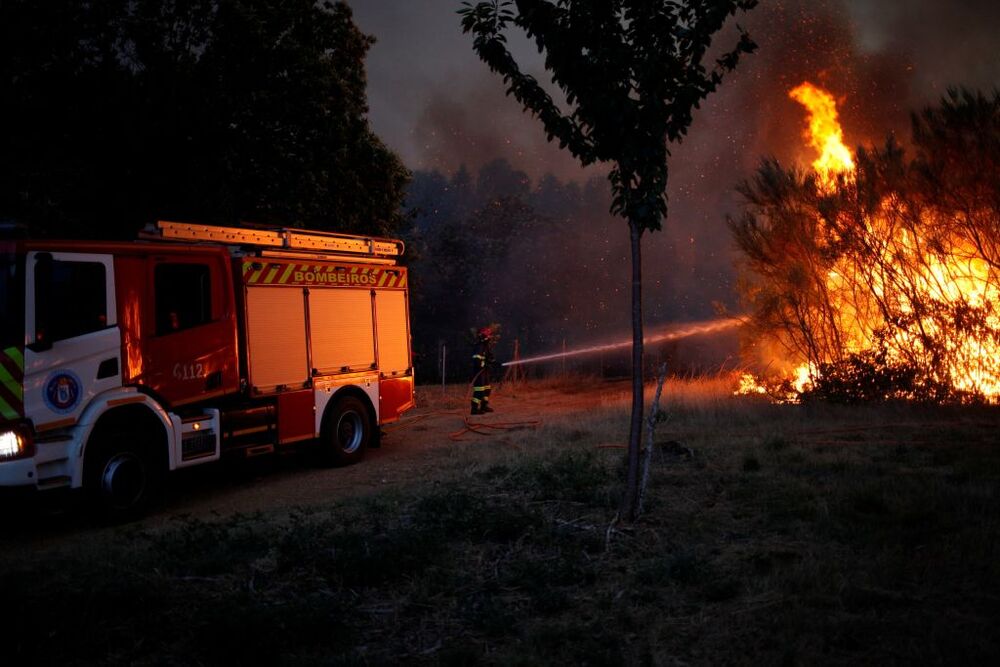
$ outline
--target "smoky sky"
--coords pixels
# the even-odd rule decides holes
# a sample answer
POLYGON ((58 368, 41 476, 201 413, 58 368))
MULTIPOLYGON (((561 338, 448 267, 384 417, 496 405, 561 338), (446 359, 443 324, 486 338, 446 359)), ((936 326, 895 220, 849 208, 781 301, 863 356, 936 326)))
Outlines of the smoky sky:
MULTIPOLYGON (((794 106, 783 93, 806 77, 829 86, 845 106, 845 122, 856 143, 881 139, 886 132, 906 130, 909 110, 935 101, 952 85, 991 89, 1000 83, 1000 59, 996 54, 996 40, 1000 32, 1000 3, 990 0, 762 0, 757 9, 739 19, 761 46, 706 104, 707 110, 696 117, 688 143, 709 143, 703 152, 712 153, 715 122, 727 122, 738 139, 759 152, 779 154, 796 136, 796 126, 784 122, 794 106), (753 107, 726 108, 722 98, 754 103, 753 107), (728 117, 708 120, 715 110, 728 113, 728 117)), ((413 168, 452 171, 461 163, 473 167, 503 156, 535 178, 548 171, 564 178, 579 177, 580 168, 572 157, 547 142, 538 122, 524 114, 514 100, 504 97, 502 82, 473 55, 470 37, 461 33, 456 0, 350 0, 358 25, 377 40, 368 57, 370 119, 376 132, 413 168)), ((542 60, 531 45, 513 33, 513 50, 524 68, 544 80, 542 60)), ((719 36, 719 46, 725 46, 726 36, 719 36)), ((684 167, 674 162, 675 173, 684 167)))
MULTIPOLYGON (((756 10, 736 18, 759 45, 702 105, 684 142, 671 148, 668 216, 663 231, 649 235, 644 244, 647 312, 663 322, 711 317, 716 301, 735 309, 735 258, 725 218, 740 211, 735 184, 751 176, 763 157, 774 156, 784 164, 808 164, 813 157, 802 141, 805 113, 786 93, 805 79, 829 89, 837 97, 848 145, 882 143, 890 132, 905 146, 911 112, 937 101, 953 85, 989 91, 1000 85, 1000 62, 994 44, 1000 32, 1000 2, 993 0, 762 0, 756 10)), ((451 175, 461 164, 473 169, 501 157, 536 180, 547 174, 582 183, 607 171, 599 165, 583 170, 569 153, 546 141, 541 125, 504 94, 502 81, 473 55, 470 36, 462 34, 456 11, 461 3, 448 0, 352 0, 358 26, 377 39, 367 61, 370 120, 375 131, 413 170, 435 170, 451 175)), ((523 69, 546 81, 542 58, 524 38, 513 32, 511 45, 523 69)), ((724 49, 736 40, 733 24, 716 39, 716 49, 724 49)), ((623 222, 611 220, 600 232, 625 234, 623 222)), ((621 262, 623 286, 629 258, 612 258, 621 262)))

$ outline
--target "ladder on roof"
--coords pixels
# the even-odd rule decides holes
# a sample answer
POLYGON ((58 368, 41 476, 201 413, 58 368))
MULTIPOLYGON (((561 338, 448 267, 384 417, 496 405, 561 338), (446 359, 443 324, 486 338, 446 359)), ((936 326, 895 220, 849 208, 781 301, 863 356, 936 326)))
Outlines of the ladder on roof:
POLYGON ((244 228, 164 221, 158 221, 156 230, 141 234, 146 239, 209 242, 231 245, 249 246, 287 251, 343 255, 352 255, 379 258, 398 258, 404 251, 403 241, 381 238, 289 228, 271 229, 244 228))

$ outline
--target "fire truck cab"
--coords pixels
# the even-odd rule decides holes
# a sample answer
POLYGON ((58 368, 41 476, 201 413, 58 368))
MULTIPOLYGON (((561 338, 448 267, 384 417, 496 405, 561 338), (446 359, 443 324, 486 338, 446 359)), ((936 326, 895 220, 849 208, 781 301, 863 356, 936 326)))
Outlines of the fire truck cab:
POLYGON ((161 221, 138 242, 18 241, 0 245, 0 487, 81 488, 108 513, 124 517, 142 512, 169 471, 215 461, 226 454, 263 455, 300 442, 316 441, 324 462, 342 465, 356 462, 377 442, 380 425, 394 421, 414 405, 406 268, 397 264, 404 247, 401 241, 291 229, 230 228, 161 221))

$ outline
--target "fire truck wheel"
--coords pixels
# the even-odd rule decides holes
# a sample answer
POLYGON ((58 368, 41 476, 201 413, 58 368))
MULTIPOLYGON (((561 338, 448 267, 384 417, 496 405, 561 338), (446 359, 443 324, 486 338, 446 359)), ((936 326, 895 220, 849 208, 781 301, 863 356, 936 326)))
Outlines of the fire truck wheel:
POLYGON ((365 449, 369 446, 372 440, 374 427, 372 418, 366 405, 359 399, 353 396, 343 396, 327 408, 321 436, 322 461, 329 465, 343 466, 356 463, 363 458, 365 449))
POLYGON ((107 438, 100 441, 92 455, 88 457, 85 472, 85 489, 99 512, 109 521, 127 521, 141 516, 147 509, 159 490, 162 479, 162 473, 146 449, 132 444, 125 438, 107 438))

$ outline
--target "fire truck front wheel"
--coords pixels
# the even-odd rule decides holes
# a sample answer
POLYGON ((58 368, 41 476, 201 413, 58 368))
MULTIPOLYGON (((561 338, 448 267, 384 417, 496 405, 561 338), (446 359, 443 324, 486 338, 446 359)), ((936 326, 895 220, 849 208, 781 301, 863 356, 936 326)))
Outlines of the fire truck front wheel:
POLYGON ((322 429, 320 446, 323 462, 328 465, 344 466, 358 462, 363 458, 365 450, 372 441, 374 429, 374 421, 367 406, 357 397, 348 395, 340 398, 327 409, 322 429))
POLYGON ((86 456, 85 489, 96 509, 104 518, 113 521, 125 521, 137 518, 145 512, 160 489, 163 473, 146 447, 138 446, 126 437, 107 436, 94 443, 94 450, 86 456))

